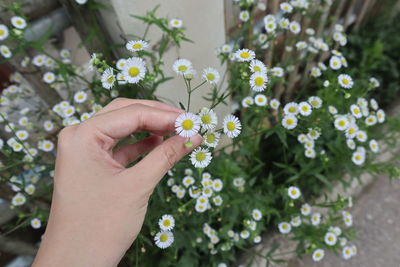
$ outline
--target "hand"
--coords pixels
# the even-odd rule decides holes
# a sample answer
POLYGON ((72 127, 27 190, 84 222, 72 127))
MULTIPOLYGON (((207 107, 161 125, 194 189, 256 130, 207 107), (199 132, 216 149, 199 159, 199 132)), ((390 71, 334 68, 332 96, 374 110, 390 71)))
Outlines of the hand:
POLYGON ((188 149, 184 144, 187 140, 177 135, 163 141, 163 136, 173 133, 175 118, 184 111, 155 101, 116 99, 85 122, 62 129, 59 138, 55 172, 53 198, 48 225, 40 248, 33 266, 67 266, 71 267, 88 266, 116 266, 137 236, 142 226, 147 208, 149 198, 158 182, 175 163, 201 143, 202 139, 199 135, 192 137, 193 147, 188 149), (113 149, 119 139, 140 131, 150 132, 154 135, 140 142, 123 147, 115 151, 113 149), (147 151, 149 154, 131 168, 124 168, 147 151))

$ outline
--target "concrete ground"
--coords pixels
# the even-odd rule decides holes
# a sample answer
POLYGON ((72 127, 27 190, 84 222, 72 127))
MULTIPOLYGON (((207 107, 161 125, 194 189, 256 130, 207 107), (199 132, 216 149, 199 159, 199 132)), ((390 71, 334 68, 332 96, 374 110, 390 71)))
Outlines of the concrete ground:
POLYGON ((354 257, 347 261, 332 253, 326 253, 325 257, 320 263, 313 262, 310 255, 292 261, 289 265, 291 267, 354 267, 400 267, 400 180, 391 180, 386 177, 381 177, 368 186, 355 203, 352 209, 354 224, 357 230, 357 237, 354 242, 358 249, 358 254, 354 257))

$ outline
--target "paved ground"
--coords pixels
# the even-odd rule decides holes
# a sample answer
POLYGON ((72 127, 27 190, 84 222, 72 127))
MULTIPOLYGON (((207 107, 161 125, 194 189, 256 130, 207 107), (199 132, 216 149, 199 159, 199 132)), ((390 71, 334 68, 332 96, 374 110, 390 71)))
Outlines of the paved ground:
POLYGON ((354 205, 352 211, 354 218, 354 225, 358 230, 356 244, 358 248, 358 255, 347 261, 331 253, 327 253, 322 261, 318 263, 313 262, 310 256, 306 256, 301 260, 295 260, 288 265, 291 267, 372 267, 400 267, 400 180, 396 180, 392 181, 386 177, 381 177, 368 186, 354 205))

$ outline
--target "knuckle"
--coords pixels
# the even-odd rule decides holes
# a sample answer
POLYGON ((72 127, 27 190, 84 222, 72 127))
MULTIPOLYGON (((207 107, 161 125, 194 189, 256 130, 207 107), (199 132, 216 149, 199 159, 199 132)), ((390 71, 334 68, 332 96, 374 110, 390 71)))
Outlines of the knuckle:
POLYGON ((165 160, 167 169, 170 169, 176 164, 180 157, 178 152, 174 146, 165 146, 163 149, 163 153, 165 160))
POLYGON ((70 142, 71 137, 75 128, 74 126, 69 126, 64 128, 59 132, 58 137, 58 147, 61 148, 66 147, 70 142))

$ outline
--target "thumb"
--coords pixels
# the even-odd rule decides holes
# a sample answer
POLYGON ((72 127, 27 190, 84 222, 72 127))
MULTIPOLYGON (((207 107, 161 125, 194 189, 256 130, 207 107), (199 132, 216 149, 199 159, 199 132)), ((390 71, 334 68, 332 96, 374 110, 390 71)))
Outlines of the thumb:
POLYGON ((188 139, 178 135, 176 135, 166 140, 158 146, 144 158, 134 166, 130 168, 125 170, 130 177, 134 176, 139 177, 145 182, 150 184, 151 186, 155 187, 159 181, 163 178, 166 172, 170 169, 182 158, 187 154, 192 151, 201 144, 202 140, 201 136, 197 134, 189 139, 193 144, 192 148, 185 145, 188 139))

